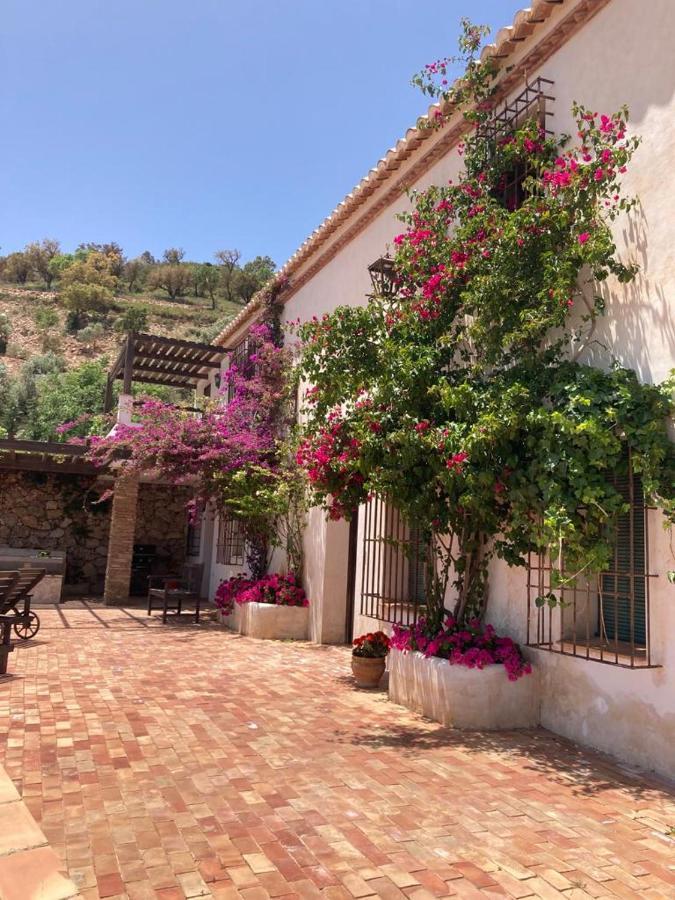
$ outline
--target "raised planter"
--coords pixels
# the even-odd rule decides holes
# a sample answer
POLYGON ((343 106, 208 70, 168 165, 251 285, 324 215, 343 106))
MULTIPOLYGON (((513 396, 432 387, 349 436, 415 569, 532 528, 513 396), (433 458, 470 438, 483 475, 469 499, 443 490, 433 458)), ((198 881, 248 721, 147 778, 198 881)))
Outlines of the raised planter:
POLYGON ((242 612, 242 606, 235 603, 233 611, 228 615, 224 615, 222 611, 218 610, 217 615, 218 621, 229 629, 239 633, 241 632, 242 612))
POLYGON ((534 667, 531 674, 523 676, 516 681, 510 681, 502 664, 490 665, 481 670, 458 665, 450 665, 446 659, 424 657, 419 651, 406 653, 392 648, 389 654, 389 696, 391 700, 445 725, 468 730, 505 730, 538 726, 540 717, 540 683, 538 670, 534 667))
POLYGON ((266 639, 289 640, 306 640, 308 635, 309 619, 309 607, 294 607, 252 602, 241 605, 241 633, 247 636, 266 639))

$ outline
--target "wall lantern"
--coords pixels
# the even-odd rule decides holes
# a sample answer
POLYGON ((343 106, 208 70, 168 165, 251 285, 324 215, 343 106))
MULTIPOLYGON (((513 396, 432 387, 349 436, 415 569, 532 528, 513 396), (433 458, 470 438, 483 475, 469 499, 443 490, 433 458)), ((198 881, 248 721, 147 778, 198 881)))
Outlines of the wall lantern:
POLYGON ((392 299, 397 292, 397 282, 394 262, 388 255, 379 258, 368 266, 368 270, 373 288, 373 295, 381 297, 385 299, 392 299))

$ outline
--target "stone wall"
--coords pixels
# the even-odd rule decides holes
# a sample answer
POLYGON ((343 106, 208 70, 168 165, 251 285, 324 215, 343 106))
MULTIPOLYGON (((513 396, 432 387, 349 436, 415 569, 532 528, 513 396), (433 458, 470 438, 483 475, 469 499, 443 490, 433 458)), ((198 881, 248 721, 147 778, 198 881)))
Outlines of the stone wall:
POLYGON ((154 545, 157 549, 160 562, 173 571, 178 571, 185 561, 187 529, 187 512, 186 505, 190 497, 188 489, 147 483, 140 486, 135 535, 135 543, 154 545))
POLYGON ((84 583, 89 591, 96 592, 101 590, 105 573, 110 519, 110 503, 93 504, 102 491, 94 488, 95 478, 31 472, 0 472, 0 544, 16 548, 34 548, 40 550, 64 550, 67 554, 66 583, 71 584, 84 583))
MULTIPOLYGON (((102 594, 107 562, 112 502, 95 503, 103 490, 94 477, 28 472, 0 472, 0 544, 16 548, 29 548, 67 551, 66 585, 81 585, 88 593, 102 594)), ((140 487, 134 542, 154 545, 163 561, 163 567, 180 568, 184 561, 187 518, 185 506, 189 496, 188 490, 143 483, 140 487)))

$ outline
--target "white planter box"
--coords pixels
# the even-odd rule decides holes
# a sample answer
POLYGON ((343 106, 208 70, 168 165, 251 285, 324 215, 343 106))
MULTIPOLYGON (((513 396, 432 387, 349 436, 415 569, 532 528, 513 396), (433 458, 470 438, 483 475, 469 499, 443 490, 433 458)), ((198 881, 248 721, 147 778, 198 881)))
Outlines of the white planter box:
POLYGON ((426 658, 419 652, 404 653, 398 650, 391 650, 388 657, 389 683, 389 696, 392 701, 407 707, 445 725, 468 730, 504 730, 537 726, 540 719, 540 683, 538 670, 534 666, 531 674, 523 676, 516 681, 509 681, 505 668, 500 664, 488 666, 481 670, 468 668, 460 665, 450 665, 446 659, 426 658))
POLYGON ((234 608, 231 614, 225 616, 219 609, 217 615, 218 621, 229 629, 239 633, 241 632, 242 609, 241 605, 235 603, 234 608))
POLYGON ((255 603, 248 603, 241 606, 241 633, 251 637, 267 639, 288 640, 306 640, 308 635, 309 617, 309 607, 294 607, 255 603))

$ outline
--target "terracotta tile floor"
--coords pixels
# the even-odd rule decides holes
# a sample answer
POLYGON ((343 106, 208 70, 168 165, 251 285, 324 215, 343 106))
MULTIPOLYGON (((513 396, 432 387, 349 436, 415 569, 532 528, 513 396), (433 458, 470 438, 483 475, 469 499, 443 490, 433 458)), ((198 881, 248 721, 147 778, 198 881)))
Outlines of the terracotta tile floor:
POLYGON ((0 682, 0 749, 6 769, 85 898, 295 898, 571 897, 675 898, 675 796, 664 783, 640 777, 541 731, 495 735, 455 734, 389 703, 384 693, 355 692, 348 677, 348 652, 345 648, 253 641, 208 625, 162 625, 139 612, 70 604, 60 609, 41 610, 43 628, 35 641, 18 648, 9 660, 13 677, 0 682))

